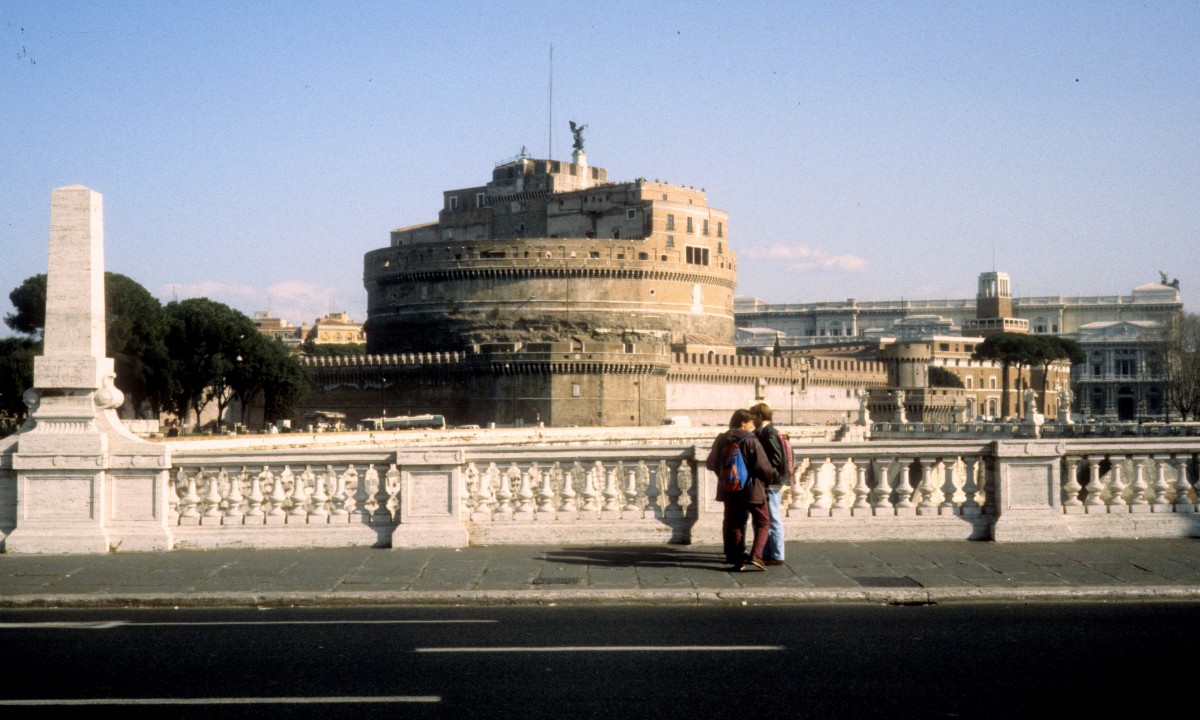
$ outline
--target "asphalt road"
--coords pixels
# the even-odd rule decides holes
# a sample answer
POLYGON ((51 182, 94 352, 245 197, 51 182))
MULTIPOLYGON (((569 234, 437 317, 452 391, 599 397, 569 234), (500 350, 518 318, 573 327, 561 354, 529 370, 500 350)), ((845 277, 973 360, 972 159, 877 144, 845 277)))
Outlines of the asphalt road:
POLYGON ((103 712, 122 718, 508 718, 707 718, 711 717, 932 718, 1018 718, 1058 712, 1116 718, 1130 704, 1143 717, 1170 717, 1188 699, 1192 662, 1200 648, 1200 603, 953 604, 928 606, 548 607, 423 607, 238 610, 9 610, 0 612, 0 642, 5 650, 0 712, 5 717, 81 717, 103 712))

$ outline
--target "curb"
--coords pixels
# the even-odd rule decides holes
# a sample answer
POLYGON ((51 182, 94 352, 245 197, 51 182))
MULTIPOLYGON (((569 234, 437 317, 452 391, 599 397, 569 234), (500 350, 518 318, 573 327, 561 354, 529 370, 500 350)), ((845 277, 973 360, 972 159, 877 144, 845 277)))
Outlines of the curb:
POLYGON ((914 606, 961 602, 1023 602, 1200 601, 1200 587, 1160 586, 1115 587, 1109 586, 1088 586, 1084 587, 1010 588, 817 589, 792 590, 762 589, 695 590, 539 590, 356 592, 273 592, 263 593, 221 592, 177 594, 136 593, 21 595, 0 597, 0 609, 58 608, 85 609, 118 608, 227 608, 282 607, 405 606, 542 606, 620 604, 678 606, 854 604, 873 604, 914 606))

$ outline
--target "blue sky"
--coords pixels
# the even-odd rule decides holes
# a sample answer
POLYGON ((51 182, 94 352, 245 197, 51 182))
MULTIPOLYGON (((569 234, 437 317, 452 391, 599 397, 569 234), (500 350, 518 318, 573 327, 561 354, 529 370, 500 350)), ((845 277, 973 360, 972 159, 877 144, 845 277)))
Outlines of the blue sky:
POLYGON ((707 189, 710 204, 730 212, 729 242, 740 255, 739 293, 781 302, 972 297, 977 273, 994 268, 1012 275, 1014 295, 1117 295, 1167 274, 1180 280, 1187 309, 1200 309, 1200 2, 705 3, 701 2, 86 3, 0 0, 0 313, 8 313, 7 292, 29 275, 46 270, 50 189, 80 182, 105 197, 107 267, 140 282, 162 299, 206 295, 248 312, 264 309, 298 323, 335 309, 365 319, 362 255, 387 243, 389 229, 435 219, 443 190, 483 183, 495 163, 527 148, 539 158, 549 154, 548 49, 554 44, 553 156, 570 157, 569 119, 587 123, 588 159, 618 181, 644 176, 707 189))

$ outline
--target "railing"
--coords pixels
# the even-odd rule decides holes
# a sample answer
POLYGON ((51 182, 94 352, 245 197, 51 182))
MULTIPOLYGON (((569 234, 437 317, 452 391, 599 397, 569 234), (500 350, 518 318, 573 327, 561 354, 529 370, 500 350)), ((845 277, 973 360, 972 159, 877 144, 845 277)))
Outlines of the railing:
MULTIPOLYGON (((649 432, 639 428, 543 429, 493 431, 390 432, 167 442, 170 461, 161 469, 162 528, 176 547, 266 547, 665 542, 720 544, 723 509, 715 500, 716 476, 703 467, 715 427, 649 432)), ((939 439, 895 438, 846 443, 807 438, 795 427, 795 472, 782 497, 785 533, 790 540, 1046 539, 1036 534, 1051 525, 1059 528, 1057 538, 1200 536, 1199 473, 1200 437, 1000 438, 944 432, 939 439), (1037 515, 1027 526, 1016 522, 1024 512, 1037 515)), ((19 519, 17 471, 0 466, 0 536, 11 531, 19 519)), ((114 546, 121 541, 122 524, 114 522, 107 531, 114 546)), ((134 507, 115 495, 107 502, 115 508, 134 507)))

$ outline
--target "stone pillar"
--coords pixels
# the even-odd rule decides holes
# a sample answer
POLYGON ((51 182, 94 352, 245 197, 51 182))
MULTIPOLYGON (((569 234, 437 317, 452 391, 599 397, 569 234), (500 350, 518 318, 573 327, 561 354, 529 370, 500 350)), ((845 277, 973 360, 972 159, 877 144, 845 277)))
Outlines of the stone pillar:
POLYGON ((44 350, 35 360, 34 385, 24 396, 30 411, 29 422, 0 450, 16 478, 16 527, 6 540, 6 552, 37 553, 73 553, 171 549, 172 537, 167 525, 168 452, 162 447, 131 435, 115 414, 124 399, 114 384, 114 363, 105 353, 105 332, 102 198, 98 193, 79 185, 52 191, 44 350))
POLYGON ((464 547, 470 543, 462 510, 462 484, 461 471, 464 455, 460 448, 422 451, 397 451, 396 462, 401 474, 399 522, 392 534, 392 547, 464 547))
POLYGON ((1065 447, 1061 442, 1031 440, 1027 441, 998 441, 993 445, 996 465, 995 502, 997 518, 993 531, 993 541, 1032 542, 1063 541, 1072 539, 1061 505, 1061 470, 1065 447))
POLYGON ((693 450, 696 472, 694 483, 697 518, 690 531, 690 543, 694 545, 723 545, 723 535, 724 503, 715 500, 718 480, 716 473, 707 469, 705 464, 712 445, 694 445, 693 450))

